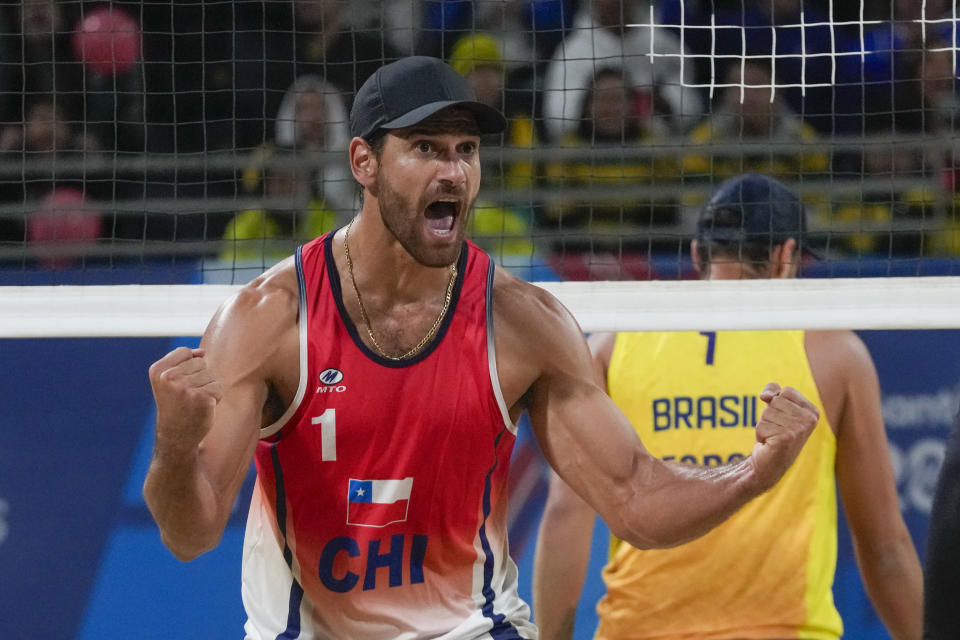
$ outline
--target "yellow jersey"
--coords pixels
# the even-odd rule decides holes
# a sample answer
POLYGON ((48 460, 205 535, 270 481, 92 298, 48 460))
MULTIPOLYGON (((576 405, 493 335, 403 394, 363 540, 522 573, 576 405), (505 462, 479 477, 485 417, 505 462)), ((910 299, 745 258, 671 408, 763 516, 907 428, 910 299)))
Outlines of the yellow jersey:
MULTIPOLYGON (((837 518, 834 467, 836 438, 822 410, 820 420, 795 462, 775 488, 752 501, 709 534, 682 546, 662 550, 641 550, 613 540, 610 561, 602 574, 608 591, 598 604, 599 623, 597 639, 709 640, 791 638, 835 640, 842 635, 842 622, 833 602, 832 588, 836 559, 837 518)), ((819 408, 822 404, 806 356, 803 331, 728 331, 706 332, 619 333, 616 339, 607 373, 608 392, 632 422, 647 449, 657 458, 713 467, 749 457, 755 442, 755 425, 764 407, 758 393, 769 380, 797 389, 819 408)))

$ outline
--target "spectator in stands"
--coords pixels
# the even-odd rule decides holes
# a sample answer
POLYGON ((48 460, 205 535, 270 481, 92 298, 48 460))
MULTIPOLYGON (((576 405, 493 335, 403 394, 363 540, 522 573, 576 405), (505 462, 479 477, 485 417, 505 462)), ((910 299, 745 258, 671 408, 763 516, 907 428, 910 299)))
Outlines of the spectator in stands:
POLYGON ((639 146, 652 144, 666 133, 662 122, 646 102, 637 100, 636 83, 625 68, 605 67, 597 70, 589 85, 579 115, 577 128, 566 135, 561 144, 565 147, 619 148, 624 152, 608 159, 588 158, 576 161, 552 163, 546 168, 549 183, 558 187, 576 187, 571 194, 545 208, 543 225, 562 234, 561 242, 554 244, 554 251, 647 251, 661 247, 651 239, 657 227, 674 224, 678 219, 677 202, 671 198, 625 196, 613 197, 615 191, 640 185, 659 186, 678 176, 677 166, 664 157, 630 157, 639 146), (582 196, 573 195, 582 189, 582 196))
POLYGON ((659 25, 650 23, 648 15, 639 15, 637 0, 585 0, 575 18, 573 28, 558 47, 547 69, 544 87, 544 115, 549 134, 554 141, 562 140, 564 136, 577 128, 590 85, 598 68, 616 67, 630 70, 636 99, 649 103, 662 102, 669 107, 667 120, 673 130, 682 130, 688 121, 694 121, 702 115, 700 95, 695 89, 681 85, 694 82, 694 71, 692 62, 681 48, 680 41, 668 30, 659 25), (650 58, 651 48, 657 57, 650 58))
POLYGON ((500 43, 490 34, 479 32, 464 36, 457 40, 451 52, 448 62, 455 70, 466 78, 478 101, 497 109, 505 109, 505 76, 504 59, 500 43))
MULTIPOLYGON (((25 120, 22 124, 6 126, 0 133, 0 157, 19 166, 19 180, 4 180, 0 200, 21 205, 28 214, 23 222, 5 220, 0 227, 0 239, 46 243, 77 242, 99 238, 102 226, 101 217, 89 204, 89 190, 96 191, 94 186, 88 189, 80 172, 67 173, 60 169, 55 161, 99 150, 99 144, 93 136, 80 130, 67 120, 58 101, 52 97, 35 98, 27 102, 25 120)), ((70 261, 54 260, 47 265, 59 267, 70 261)), ((109 183, 99 181, 97 186, 111 188, 109 183)))
MULTIPOLYGON (((960 98, 957 94, 957 79, 953 71, 953 53, 944 40, 929 41, 922 69, 924 108, 924 121, 928 128, 926 135, 943 139, 952 139, 960 122, 960 98)), ((948 198, 944 227, 929 234, 927 246, 931 254, 960 254, 960 156, 952 149, 927 159, 931 165, 943 167, 943 186, 948 198)))
MULTIPOLYGON (((933 217, 936 205, 935 195, 928 186, 900 186, 904 181, 922 177, 922 154, 916 149, 878 140, 868 146, 863 156, 863 182, 858 192, 841 195, 832 205, 830 226, 834 229, 830 241, 830 249, 845 253, 908 256, 919 257, 923 251, 923 221, 933 217)), ((881 136, 883 132, 873 132, 873 137, 881 136)))
POLYGON ((336 214, 315 194, 315 181, 310 171, 306 170, 299 155, 291 149, 265 146, 255 152, 259 166, 258 175, 264 201, 262 208, 244 210, 228 223, 220 256, 224 260, 232 262, 256 261, 260 263, 272 263, 290 255, 292 249, 297 245, 317 237, 337 226, 336 214))
POLYGON ((306 161, 316 167, 316 195, 330 208, 345 212, 353 210, 355 189, 354 182, 342 154, 350 141, 347 111, 340 93, 333 85, 314 75, 306 75, 297 79, 285 94, 277 112, 275 128, 275 143, 278 147, 293 149, 306 161), (339 154, 337 159, 328 158, 326 162, 316 155, 323 152, 335 152, 339 154))
POLYGON ((694 64, 698 83, 709 84, 712 78, 718 79, 723 77, 728 66, 738 64, 741 56, 769 55, 771 49, 770 22, 767 2, 733 1, 707 2, 684 0, 661 0, 655 3, 657 21, 679 39, 682 34, 684 45, 690 54, 696 56, 694 64), (743 37, 742 29, 746 31, 746 38, 743 37))
POLYGON ((0 98, 3 104, 3 124, 24 122, 26 115, 25 103, 30 103, 42 96, 55 96, 58 108, 65 118, 73 122, 82 121, 82 100, 83 78, 79 62, 72 56, 68 26, 74 22, 73 3, 53 2, 49 0, 22 0, 16 8, 16 21, 19 27, 5 34, 3 75, 4 89, 0 98))
MULTIPOLYGON (((500 44, 491 34, 477 33, 461 37, 453 47, 448 62, 455 70, 466 78, 478 101, 503 112, 507 118, 507 129, 502 133, 484 137, 482 144, 496 146, 503 145, 529 149, 535 145, 538 137, 529 110, 511 99, 505 88, 506 78, 505 64, 500 44)), ((467 233, 500 264, 523 276, 522 271, 537 262, 535 248, 530 239, 531 232, 530 225, 531 210, 522 211, 500 206, 481 196, 476 203, 467 233)), ((491 168, 484 176, 485 182, 515 189, 530 188, 537 175, 532 162, 515 162, 491 168)))
POLYGON ((285 92, 276 115, 274 141, 260 146, 253 154, 252 161, 243 174, 243 185, 246 191, 264 196, 264 207, 240 212, 226 227, 221 258, 230 261, 271 261, 289 255, 291 246, 314 238, 337 226, 339 220, 354 212, 354 181, 342 159, 319 155, 325 152, 343 152, 350 139, 347 113, 341 93, 330 83, 315 75, 309 74, 298 78, 285 92))
MULTIPOLYGON (((929 38, 918 73, 920 88, 913 91, 922 96, 922 111, 920 118, 924 137, 937 141, 953 139, 960 121, 960 98, 957 94, 957 79, 953 68, 955 51, 951 50, 949 42, 938 38, 929 38)), ((945 149, 940 145, 929 145, 919 160, 931 173, 940 172, 943 199, 937 199, 933 189, 926 189, 929 204, 927 213, 936 215, 933 210, 935 205, 941 205, 944 214, 944 226, 925 234, 923 247, 925 254, 960 254, 960 217, 956 212, 960 211, 960 156, 951 148, 945 149)))
POLYGON ((358 87, 385 62, 396 59, 399 55, 384 39, 382 30, 374 24, 361 24, 351 21, 346 0, 294 0, 292 13, 286 3, 267 3, 264 15, 249 16, 253 24, 240 26, 236 34, 235 88, 237 92, 237 117, 248 122, 242 137, 253 146, 263 141, 265 132, 254 126, 277 111, 281 94, 297 78, 307 74, 320 76, 343 92, 348 108, 358 87))
MULTIPOLYGON (((776 67, 775 72, 779 92, 790 108, 821 134, 859 134, 862 130, 861 113, 863 109, 861 60, 859 56, 830 54, 849 52, 859 48, 859 33, 844 31, 842 27, 832 27, 825 7, 801 0, 773 0, 768 7, 769 22, 773 27, 772 34, 775 38, 776 67)), ((765 53, 769 54, 773 45, 772 41, 765 53)))
POLYGON ((63 108, 54 96, 48 96, 29 100, 23 124, 7 125, 0 133, 0 152, 21 152, 31 159, 43 155, 53 156, 57 154, 67 152, 99 150, 100 145, 94 137, 79 129, 66 118, 63 108))
POLYGON ((888 97, 867 117, 867 131, 873 141, 863 151, 861 175, 866 179, 858 193, 842 196, 834 203, 831 224, 839 231, 833 235, 835 248, 854 253, 913 256, 950 251, 954 230, 948 220, 946 229, 924 232, 924 222, 938 218, 937 212, 949 204, 935 188, 936 177, 942 175, 949 190, 953 180, 951 154, 939 145, 920 145, 921 138, 950 138, 955 128, 951 121, 957 104, 953 89, 952 52, 943 50, 947 43, 931 37, 926 50, 895 57, 899 64, 897 81, 888 87, 888 97), (898 139, 907 140, 906 144, 898 144, 898 139))
POLYGON ((943 134, 954 131, 960 121, 960 98, 957 93, 957 78, 953 69, 955 51, 951 50, 948 42, 940 39, 929 39, 919 71, 924 113, 924 127, 927 132, 935 134, 943 134))
MULTIPOLYGON (((453 48, 448 62, 455 70, 466 78, 479 101, 503 112, 507 118, 507 129, 501 134, 496 134, 483 140, 485 145, 498 146, 502 144, 509 147, 530 149, 538 144, 541 137, 532 116, 533 105, 526 99, 530 94, 522 91, 507 90, 507 73, 500 43, 491 35, 483 32, 461 37, 453 48)), ((485 181, 500 181, 502 185, 514 188, 523 188, 531 186, 536 178, 536 170, 532 162, 518 162, 495 168, 485 174, 485 181)))
POLYGON ((864 42, 865 56, 861 64, 864 71, 864 108, 868 131, 891 127, 890 120, 893 113, 893 126, 915 129, 921 125, 915 121, 919 116, 920 107, 918 81, 926 47, 934 40, 952 41, 954 36, 948 3, 944 0, 931 0, 920 2, 913 0, 897 0, 891 3, 876 3, 877 7, 884 7, 884 20, 877 24, 864 26, 863 34, 855 35, 864 42))
MULTIPOLYGON (((897 0, 896 14, 891 14, 890 3, 838 2, 833 4, 833 26, 826 2, 788 0, 695 2, 678 0, 665 0, 656 4, 662 23, 678 36, 683 24, 685 47, 698 56, 698 81, 705 84, 725 76, 729 66, 739 66, 740 55, 752 58, 776 54, 776 81, 784 101, 820 134, 860 134, 864 131, 864 113, 887 101, 893 80, 895 51, 920 47, 920 23, 921 3, 916 0, 897 0), (889 20, 894 15, 898 16, 896 25, 889 20)), ((927 20, 943 16, 944 0, 933 0, 925 3, 927 20)), ((948 25, 944 23, 927 25, 928 36, 948 25)))
MULTIPOLYGON (((142 151, 144 122, 142 110, 143 96, 138 73, 132 68, 115 75, 98 72, 84 64, 77 34, 84 19, 79 3, 53 2, 49 0, 22 0, 17 6, 19 33, 9 35, 5 44, 3 72, 2 111, 0 115, 5 124, 22 123, 27 115, 25 108, 42 98, 52 97, 61 117, 77 129, 96 137, 100 148, 142 151)), ((100 42, 88 43, 87 52, 102 55, 111 52, 110 39, 123 37, 105 31, 94 35, 100 42)), ((101 9, 121 15, 121 8, 101 9)))
POLYGON ((757 150, 752 153, 740 149, 708 154, 690 154, 684 158, 685 177, 721 179, 745 172, 759 172, 782 178, 793 178, 827 171, 829 164, 828 157, 814 145, 817 138, 816 132, 790 109, 771 87, 772 78, 769 66, 757 59, 745 60, 743 66, 729 66, 724 82, 725 87, 720 95, 721 102, 711 116, 692 130, 689 141, 694 145, 713 143, 749 143, 757 150), (795 148, 785 152, 774 152, 768 145, 793 144, 795 148), (796 143, 810 143, 811 150, 795 150, 796 143))
POLYGON ((459 38, 481 31, 496 33, 502 38, 506 57, 513 63, 529 68, 549 59, 571 24, 578 0, 505 0, 501 2, 472 2, 461 0, 431 0, 427 2, 420 0, 394 0, 386 4, 391 26, 402 24, 400 29, 391 29, 390 37, 416 31, 419 35, 414 39, 409 38, 395 40, 395 48, 406 50, 414 43, 418 53, 439 57, 448 56, 459 38))
POLYGON ((83 176, 76 172, 72 174, 59 171, 53 159, 100 151, 99 141, 67 119, 58 100, 51 96, 45 96, 28 101, 24 123, 5 126, 0 133, 0 153, 10 160, 25 161, 20 178, 16 183, 8 182, 4 189, 3 200, 26 202, 40 199, 46 195, 56 186, 70 186, 85 192, 83 176))

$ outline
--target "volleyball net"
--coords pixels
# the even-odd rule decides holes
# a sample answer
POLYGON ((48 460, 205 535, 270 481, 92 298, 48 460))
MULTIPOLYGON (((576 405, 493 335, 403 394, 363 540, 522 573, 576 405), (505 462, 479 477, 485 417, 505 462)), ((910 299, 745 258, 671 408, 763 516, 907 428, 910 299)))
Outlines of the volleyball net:
POLYGON ((357 88, 383 62, 414 53, 443 57, 475 87, 477 97, 506 113, 506 133, 482 143, 483 180, 468 235, 507 269, 558 294, 587 331, 686 328, 936 328, 960 326, 960 185, 956 152, 957 9, 955 3, 816 0, 713 2, 620 0, 265 2, 242 1, 221 3, 29 2, 0 7, 0 25, 8 35, 0 72, 0 336, 196 335, 219 304, 242 284, 292 252, 297 245, 348 222, 359 204, 346 161, 348 107, 357 88), (804 263, 798 282, 697 283, 689 246, 702 205, 719 182, 745 172, 765 173, 786 183, 803 200, 809 221, 803 239, 822 259, 804 263))

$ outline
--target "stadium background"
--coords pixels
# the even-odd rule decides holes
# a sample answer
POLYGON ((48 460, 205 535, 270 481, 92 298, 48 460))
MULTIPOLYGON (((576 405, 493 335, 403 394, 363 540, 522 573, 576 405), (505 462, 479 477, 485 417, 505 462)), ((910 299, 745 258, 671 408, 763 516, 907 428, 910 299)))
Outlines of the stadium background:
MULTIPOLYGON (((571 89, 551 88, 551 70, 569 47, 571 64, 585 56, 573 46, 582 27, 588 0, 456 1, 97 2, 28 0, 0 3, 0 285, 242 283, 306 238, 345 222, 354 208, 354 191, 343 171, 344 119, 352 92, 385 59, 412 52, 444 56, 479 83, 505 84, 489 95, 511 118, 507 136, 484 147, 485 179, 472 236, 506 266, 529 280, 691 278, 686 246, 698 204, 716 181, 745 169, 773 173, 802 193, 811 213, 811 239, 825 259, 804 266, 805 277, 955 275, 960 271, 953 149, 957 108, 956 4, 942 0, 871 2, 864 0, 670 0, 652 3, 596 2, 595 9, 616 5, 607 22, 642 25, 622 28, 649 57, 588 50, 590 77, 571 89), (325 31, 330 47, 312 37, 325 31), (305 94, 322 100, 300 105, 305 94)), ((187 338, 0 340, 0 636, 36 638, 239 638, 243 618, 239 600, 239 556, 245 504, 239 503, 219 549, 185 566, 164 550, 139 493, 153 441, 147 365, 176 344, 196 344, 187 338)), ((902 509, 922 558, 931 495, 950 421, 960 399, 960 331, 887 331, 863 333, 880 373, 902 509)), ((543 462, 524 431, 514 462, 511 537, 529 598, 533 542, 544 490, 543 462)), ((885 638, 864 595, 848 540, 842 536, 835 592, 850 638, 885 638)), ((594 572, 581 607, 577 637, 589 637, 599 583, 594 572)), ((597 535, 594 570, 604 555, 603 535, 597 535)))

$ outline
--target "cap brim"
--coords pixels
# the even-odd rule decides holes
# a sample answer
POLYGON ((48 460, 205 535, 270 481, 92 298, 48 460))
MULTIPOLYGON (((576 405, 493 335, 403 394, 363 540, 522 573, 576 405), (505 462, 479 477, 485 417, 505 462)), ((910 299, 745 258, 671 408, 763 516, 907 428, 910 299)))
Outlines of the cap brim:
POLYGON ((485 104, 474 101, 439 101, 423 105, 397 118, 381 125, 379 129, 398 129, 408 127, 416 124, 445 108, 452 107, 461 107, 470 111, 474 116, 481 134, 501 133, 506 127, 506 119, 499 111, 485 104))

